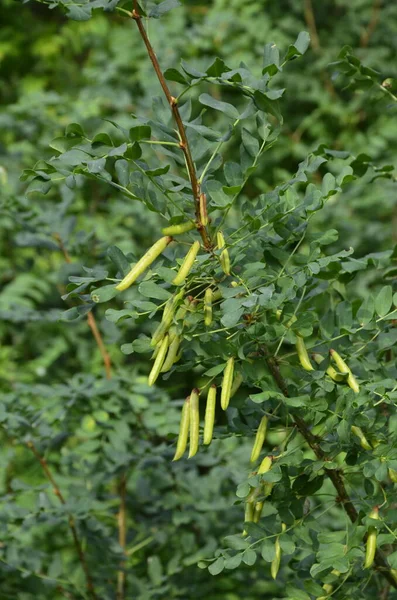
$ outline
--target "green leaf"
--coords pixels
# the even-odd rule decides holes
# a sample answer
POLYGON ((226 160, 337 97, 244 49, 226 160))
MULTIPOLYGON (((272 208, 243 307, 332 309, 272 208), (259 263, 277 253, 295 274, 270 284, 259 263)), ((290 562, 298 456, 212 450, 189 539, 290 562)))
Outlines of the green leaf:
POLYGON ((156 6, 150 11, 148 16, 152 18, 159 18, 171 10, 175 8, 180 6, 181 4, 179 0, 165 0, 156 6))
POLYGON ((307 593, 300 589, 292 586, 288 585, 286 589, 287 596, 289 600, 310 600, 310 596, 307 593))
POLYGON ((172 81, 186 85, 188 82, 186 79, 177 69, 173 68, 168 68, 170 69, 165 70, 164 75, 165 79, 171 81, 172 81))
POLYGON ((269 43, 264 46, 263 64, 263 68, 262 72, 263 74, 268 73, 272 76, 278 73, 280 62, 279 50, 273 41, 269 43))
POLYGON ((263 559, 267 562, 272 562, 275 557, 275 544, 273 539, 273 541, 269 540, 264 540, 264 541, 261 547, 261 555, 263 559))
POLYGON ((116 266, 121 273, 123 277, 128 274, 131 269, 130 263, 122 251, 116 246, 110 246, 107 251, 107 254, 112 261, 116 266))
POLYGON ((172 294, 168 291, 150 279, 149 281, 145 281, 140 284, 138 288, 139 291, 143 296, 160 300, 168 300, 172 294))
POLYGON ((111 284, 97 288, 91 291, 91 298, 93 302, 97 303, 101 303, 106 302, 110 300, 116 296, 120 292, 116 288, 116 284, 111 284))
POLYGON ((245 550, 242 556, 242 559, 245 564, 249 566, 253 566, 257 560, 257 556, 256 552, 252 549, 248 549, 246 550, 245 550))
POLYGON ((214 576, 219 574, 223 571, 224 567, 224 557, 220 557, 208 567, 210 574, 214 576))
POLYGON ((142 140, 149 139, 151 136, 151 127, 147 125, 138 125, 140 126, 135 126, 129 129, 129 137, 132 142, 136 142, 142 140))
POLYGON ((310 35, 305 31, 299 33, 298 37, 294 44, 290 45, 288 50, 284 58, 284 62, 292 59, 296 57, 304 54, 308 48, 310 44, 310 35))
POLYGON ((389 285, 383 287, 380 291, 375 299, 375 309, 377 314, 381 317, 383 317, 389 312, 392 305, 393 294, 392 287, 389 285))
POLYGON ((199 96, 199 100, 201 104, 207 106, 224 113, 227 116, 233 119, 238 120, 239 114, 236 108, 232 105, 223 101, 217 100, 208 94, 204 93, 199 96))

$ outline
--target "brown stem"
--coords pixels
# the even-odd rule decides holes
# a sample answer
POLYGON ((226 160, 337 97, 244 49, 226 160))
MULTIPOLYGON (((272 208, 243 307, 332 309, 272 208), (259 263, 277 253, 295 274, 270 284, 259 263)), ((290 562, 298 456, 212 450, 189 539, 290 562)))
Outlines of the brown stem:
POLYGON ((162 88, 171 110, 179 132, 181 150, 183 151, 191 185, 194 200, 197 229, 201 236, 205 248, 209 251, 212 246, 206 227, 202 223, 200 212, 200 187, 192 155, 185 128, 178 107, 176 98, 172 96, 165 79, 155 53, 148 37, 144 26, 142 22, 142 18, 138 11, 137 2, 134 0, 134 8, 132 13, 132 17, 136 23, 140 34, 144 43, 160 84, 162 88))
MULTIPOLYGON (((358 514, 347 492, 343 479, 343 475, 340 470, 324 468, 325 472, 333 484, 337 492, 337 501, 341 504, 352 523, 356 522, 358 518, 358 514)), ((312 433, 303 418, 293 414, 293 419, 298 430, 320 461, 325 461, 329 460, 326 454, 321 448, 316 437, 312 433)), ((275 358, 271 356, 267 348, 262 345, 261 349, 266 361, 268 368, 279 388, 286 397, 289 397, 287 384, 280 371, 279 366, 275 358)), ((377 549, 374 562, 378 571, 382 574, 393 587, 397 589, 397 583, 390 572, 390 568, 387 563, 383 554, 380 550, 377 549)))
MULTIPOLYGON (((88 567, 83 549, 78 535, 73 516, 69 514, 68 517, 68 521, 78 556, 85 575, 87 590, 91 598, 98 600, 90 573, 88 567)), ((66 504, 65 499, 48 466, 46 459, 40 455, 32 440, 25 443, 39 462, 46 476, 53 488, 54 493, 58 498, 62 505, 66 504)))
POLYGON ((381 4, 381 0, 374 0, 372 8, 371 16, 370 21, 367 28, 363 30, 360 39, 360 46, 364 48, 368 46, 369 41, 377 25, 379 19, 381 4))
MULTIPOLYGON (((127 480, 126 473, 123 473, 120 478, 118 487, 118 491, 120 498, 120 505, 118 515, 119 544, 123 550, 124 554, 126 554, 126 536, 127 532, 126 521, 126 488, 127 480)), ((117 582, 117 600, 124 600, 125 594, 126 579, 125 566, 124 561, 120 566, 120 570, 118 571, 117 582)))
POLYGON ((97 326, 96 321, 91 311, 87 315, 88 324, 92 332, 102 357, 105 366, 106 378, 109 379, 111 378, 111 361, 109 355, 103 342, 102 337, 97 326))

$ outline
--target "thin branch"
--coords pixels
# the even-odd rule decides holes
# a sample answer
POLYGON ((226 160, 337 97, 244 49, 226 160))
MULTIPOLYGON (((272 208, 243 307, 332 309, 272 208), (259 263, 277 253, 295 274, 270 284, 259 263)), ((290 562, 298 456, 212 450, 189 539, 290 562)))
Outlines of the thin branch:
MULTIPOLYGON (((85 556, 77 531, 73 516, 69 514, 68 517, 68 521, 78 556, 80 562, 85 575, 87 591, 93 600, 98 600, 94 587, 90 572, 89 571, 85 556)), ((53 488, 54 493, 58 498, 62 505, 66 505, 66 501, 48 466, 46 459, 40 455, 32 440, 25 443, 39 462, 46 476, 53 488)))
POLYGON ((136 0, 134 0, 134 8, 132 13, 132 17, 135 21, 159 81, 171 110, 178 129, 180 140, 179 146, 183 152, 192 190, 194 200, 197 230, 199 231, 205 248, 210 251, 212 247, 211 241, 205 226, 202 222, 200 210, 200 187, 193 159, 184 124, 178 108, 177 100, 170 92, 157 58, 142 22, 142 17, 138 11, 138 6, 136 0))
POLYGON ((360 45, 363 49, 368 46, 370 38, 372 35, 377 25, 379 20, 381 4, 382 0, 374 0, 372 8, 370 21, 367 28, 363 30, 360 39, 360 45))
MULTIPOLYGON (((324 468, 325 472, 333 484, 337 492, 337 501, 341 504, 353 524, 358 520, 358 513, 348 494, 344 483, 342 474, 340 470, 324 468)), ((325 462, 329 460, 326 454, 321 448, 316 437, 312 433, 303 418, 293 414, 293 419, 298 430, 315 454, 318 459, 325 462)), ((281 373, 277 362, 270 354, 266 347, 261 346, 261 350, 264 356, 270 372, 279 388, 286 397, 289 397, 287 384, 281 373)), ((382 552, 377 549, 374 561, 376 568, 387 580, 393 587, 397 589, 397 582, 391 574, 390 569, 382 552)))
MULTIPOLYGON (((120 503, 118 515, 119 544, 123 550, 124 554, 126 554, 126 537, 127 533, 126 520, 126 486, 127 480, 126 473, 123 473, 120 478, 118 489, 120 499, 120 503)), ((118 572, 117 579, 117 600, 124 600, 125 594, 126 580, 125 563, 123 561, 118 572)))

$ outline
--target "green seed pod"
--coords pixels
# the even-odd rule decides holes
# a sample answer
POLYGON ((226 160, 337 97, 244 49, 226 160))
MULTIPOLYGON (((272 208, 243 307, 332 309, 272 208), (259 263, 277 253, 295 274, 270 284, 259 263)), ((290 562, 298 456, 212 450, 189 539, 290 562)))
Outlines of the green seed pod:
POLYGON ((150 386, 154 385, 154 384, 157 379, 159 375, 165 359, 168 347, 169 340, 166 334, 162 342, 154 363, 148 379, 148 385, 150 386))
MULTIPOLYGON (((377 529, 374 527, 369 527, 367 536, 366 547, 366 552, 364 565, 364 569, 370 568, 374 561, 376 551, 377 543, 377 529)), ((379 519, 378 507, 374 507, 369 516, 373 519, 379 519)))
POLYGON ((360 441, 360 444, 364 450, 372 450, 372 447, 370 443, 369 443, 360 427, 355 426, 351 426, 351 429, 352 433, 358 437, 360 441))
POLYGON ((235 288, 239 286, 239 283, 236 281, 232 281, 231 284, 232 287, 235 288))
POLYGON ((179 433, 176 451, 174 456, 173 461, 179 460, 183 455, 186 449, 189 432, 190 409, 189 404, 189 396, 185 401, 185 402, 182 408, 179 433))
POLYGON ((234 359, 232 356, 227 362, 224 372, 222 385, 221 398, 221 406, 223 410, 226 410, 229 404, 230 398, 233 379, 234 369, 234 359))
POLYGON ((269 471, 271 468, 273 460, 271 456, 266 456, 262 461, 258 469, 257 473, 259 474, 263 474, 269 471))
POLYGON ((263 416, 259 425, 256 435, 254 445, 252 449, 250 460, 251 463, 256 462, 260 454, 265 440, 268 421, 268 418, 265 416, 263 416))
MULTIPOLYGON (((245 523, 254 521, 254 503, 252 502, 246 502, 245 505, 245 510, 244 521, 245 523)), ((246 537, 248 531, 244 530, 242 535, 246 537)))
POLYGON ((204 301, 204 322, 207 327, 211 325, 212 321, 212 303, 213 293, 211 288, 207 288, 205 292, 204 301))
POLYGON ((280 544, 279 537, 277 537, 275 543, 275 556, 271 564, 271 575, 274 580, 276 579, 279 570, 281 559, 281 549, 280 544))
POLYGON ((217 234, 217 247, 218 249, 222 249, 225 245, 225 240, 223 235, 222 232, 218 231, 217 234))
POLYGON ((220 256, 220 261, 222 269, 226 275, 230 276, 230 259, 229 254, 227 249, 225 248, 222 252, 220 256))
POLYGON ((212 440, 215 417, 216 397, 217 389, 215 384, 210 386, 208 391, 204 423, 204 428, 203 441, 204 445, 209 445, 212 440))
POLYGON ((323 588, 325 591, 326 595, 322 596, 317 598, 317 600, 328 600, 330 595, 331 594, 333 590, 333 586, 330 584, 325 584, 324 583, 323 588))
POLYGON ((388 473, 389 477, 393 483, 397 483, 397 471, 391 468, 388 468, 388 473))
POLYGON ((243 377, 241 373, 240 372, 236 372, 234 377, 230 393, 230 398, 232 398, 238 390, 243 381, 243 377))
POLYGON ((175 285, 182 285, 189 273, 193 265, 200 247, 200 241, 195 241, 192 245, 185 257, 181 266, 177 274, 172 283, 175 285))
POLYGON ((191 393, 190 398, 190 440, 189 453, 188 458, 193 457, 197 453, 199 444, 199 420, 200 422, 199 413, 199 391, 196 387, 191 393))
POLYGON ((296 346, 296 348, 298 355, 299 360, 301 365, 305 370, 310 371, 314 370, 309 358, 305 344, 303 339, 301 336, 297 335, 296 346))
POLYGON ((353 374, 347 364, 335 350, 331 349, 330 351, 331 357, 335 362, 338 368, 342 372, 346 372, 349 374, 347 378, 347 383, 352 390, 356 393, 359 393, 360 390, 359 385, 353 374))
POLYGON ((213 296, 212 298, 213 302, 214 302, 223 298, 222 293, 218 288, 217 290, 213 291, 213 296))
POLYGON ((152 347, 157 346, 157 345, 164 337, 168 331, 172 323, 172 314, 169 318, 169 321, 165 321, 161 322, 153 334, 152 337, 150 344, 152 347))
POLYGON ((162 233, 165 235, 171 235, 169 236, 179 235, 190 231, 194 229, 195 229, 196 226, 194 222, 189 221, 189 222, 180 223, 180 224, 171 225, 162 229, 162 233))
POLYGON ((172 340, 170 335, 170 342, 167 355, 163 365, 161 369, 161 373, 168 372, 172 367, 175 362, 178 352, 180 343, 180 339, 178 335, 175 335, 172 340))
POLYGON ((131 286, 136 280, 154 261, 165 249, 172 240, 173 238, 169 236, 164 236, 157 241, 144 255, 124 278, 116 287, 117 290, 122 291, 131 286))
MULTIPOLYGON (((330 376, 333 381, 340 383, 346 381, 346 376, 349 374, 345 373, 340 373, 335 370, 332 366, 330 366, 326 369, 326 373, 330 376)), ((312 354, 313 359, 317 364, 321 364, 323 362, 324 358, 321 354, 313 353, 315 354, 312 354)))
POLYGON ((254 523, 258 523, 260 519, 263 510, 264 502, 262 501, 260 501, 255 503, 255 506, 253 520, 254 523))

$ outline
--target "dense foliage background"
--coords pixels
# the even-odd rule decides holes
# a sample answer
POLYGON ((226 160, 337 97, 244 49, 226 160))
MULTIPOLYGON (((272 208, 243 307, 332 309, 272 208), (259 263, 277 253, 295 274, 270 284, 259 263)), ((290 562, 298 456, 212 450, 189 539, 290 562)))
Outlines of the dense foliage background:
MULTIPOLYGON (((243 509, 235 488, 246 478, 255 422, 250 423, 249 395, 260 390, 242 384, 229 415, 219 415, 220 433, 209 449, 200 452, 194 460, 171 463, 182 401, 194 385, 202 386, 204 369, 190 367, 150 389, 147 385, 148 355, 130 351, 127 345, 152 329, 143 314, 152 309, 144 299, 131 317, 121 296, 94 308, 95 324, 75 292, 77 285, 104 280, 103 270, 115 272, 107 253, 114 244, 130 257, 138 258, 157 238, 165 219, 96 178, 77 177, 73 185, 27 182, 33 171, 20 180, 23 169, 42 168, 36 161, 51 159, 65 142, 65 129, 79 136, 78 124, 91 140, 99 132, 114 134, 113 122, 129 129, 132 113, 149 118, 167 108, 159 105, 160 88, 134 24, 120 13, 95 9, 87 21, 90 11, 89 3, 52 6, 3 0, 0 39, 1 112, 0 117, 0 389, 0 496, 0 599, 87 598, 84 570, 72 539, 70 518, 78 530, 85 559, 101 599, 115 599, 119 566, 126 547, 127 598, 203 598, 228 600, 270 598, 308 599, 320 596, 323 580, 301 587, 312 561, 304 546, 320 532, 324 544, 341 542, 337 534, 348 526, 325 484, 322 503, 304 505, 305 517, 315 514, 300 540, 286 542, 283 551, 292 560, 276 581, 270 580, 266 545, 256 561, 249 555, 212 578, 202 560, 214 557, 217 549, 225 547, 224 537, 241 534, 243 509), (234 421, 245 403, 245 435, 234 421), (107 350, 101 352, 94 335, 98 327, 107 350), (47 463, 57 486, 49 485, 44 473, 47 463), (103 352, 108 353, 112 374, 104 372, 103 352), (322 530, 315 525, 318 513, 322 518, 322 530)), ((278 141, 261 158, 241 197, 242 206, 292 179, 300 163, 320 145, 355 156, 356 181, 341 188, 310 221, 310 235, 333 229, 340 234, 327 240, 330 255, 354 248, 354 255, 335 288, 341 299, 347 299, 346 287, 354 273, 355 311, 363 299, 394 283, 396 275, 397 211, 395 167, 397 152, 396 91, 383 81, 397 77, 397 4, 375 0, 282 1, 240 0, 184 1, 180 7, 150 23, 150 38, 164 70, 178 67, 181 59, 204 72, 218 56, 234 69, 242 62, 260 77, 265 43, 273 42, 285 52, 303 29, 311 34, 311 47, 277 75, 277 87, 287 89, 279 102, 284 120, 278 141)), ((397 597, 370 578, 355 583, 354 574, 334 598, 397 597)), ((383 381, 395 380, 396 329, 380 335, 381 347, 369 347, 370 365, 383 357, 389 366, 383 381)), ((241 108, 241 99, 235 91, 208 83, 205 92, 241 108)), ((203 123, 216 131, 224 128, 224 114, 207 111, 203 123)), ((225 150, 225 160, 237 160, 239 145, 232 137, 225 150)), ((199 115, 199 90, 191 89, 193 117, 199 115)), ((277 425, 266 442, 269 451, 279 443, 277 425)), ((386 406, 384 415, 390 418, 389 431, 395 431, 395 416, 386 406)), ((325 170, 313 168, 313 180, 321 183, 325 170)), ((339 324, 350 328, 343 311, 338 308, 339 324)), ((377 471, 373 465, 367 468, 368 478, 377 471)), ((394 407, 396 391, 387 397, 394 407)), ((340 176, 340 167, 328 167, 340 176)), ((229 218, 239 220, 237 209, 229 218)), ((166 155, 157 154, 159 165, 166 155)), ((301 249, 308 254, 309 241, 301 249)))

